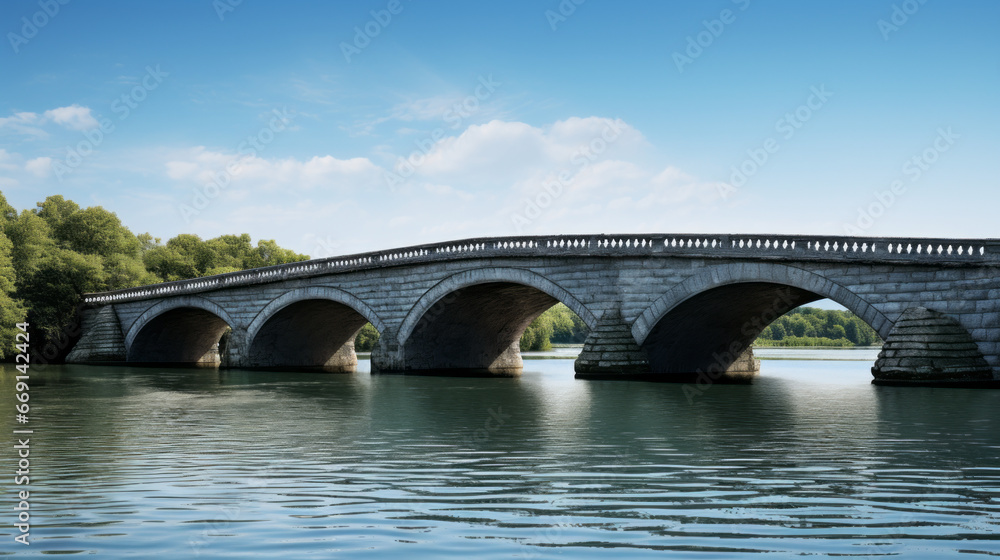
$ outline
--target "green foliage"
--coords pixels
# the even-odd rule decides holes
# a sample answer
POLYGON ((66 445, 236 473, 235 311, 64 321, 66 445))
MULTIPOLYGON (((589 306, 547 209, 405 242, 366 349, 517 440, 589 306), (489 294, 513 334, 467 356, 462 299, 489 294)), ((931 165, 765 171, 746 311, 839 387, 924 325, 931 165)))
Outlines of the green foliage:
POLYGON ((763 329, 754 345, 759 346, 868 346, 882 344, 881 340, 877 333, 866 323, 849 311, 827 310, 805 307, 800 307, 779 318, 763 329))
POLYGON ((0 192, 0 227, 5 226, 9 222, 17 219, 17 210, 9 204, 5 197, 0 192))
POLYGON ((182 234, 168 240, 165 245, 149 244, 148 240, 142 258, 147 269, 166 281, 170 281, 225 273, 248 269, 308 260, 308 256, 279 247, 274 240, 262 240, 254 247, 248 234, 236 235, 226 235, 204 241, 196 235, 182 234))
POLYGON ((521 350, 526 351, 543 351, 552 349, 551 340, 554 333, 554 322, 552 317, 544 317, 541 315, 530 323, 521 336, 520 345, 521 350))
POLYGON ((103 290, 106 286, 106 280, 100 256, 94 255, 84 255, 67 249, 57 248, 40 260, 34 273, 27 277, 19 287, 17 293, 25 302, 29 310, 29 318, 33 328, 41 332, 46 339, 58 338, 65 327, 73 323, 77 306, 83 293, 103 290))
POLYGON ((145 251, 142 258, 147 270, 156 275, 164 281, 173 281, 188 278, 196 277, 200 275, 194 264, 193 260, 187 258, 174 248, 162 246, 158 246, 145 251))
MULTIPOLYGON (((16 276, 11 256, 13 249, 13 245, 6 235, 0 232, 0 358, 6 358, 17 353, 14 347, 16 334, 20 330, 16 327, 17 323, 24 321, 26 315, 26 311, 22 303, 12 297, 16 286, 16 276)), ((2 208, 6 202, 0 194, 0 214, 6 215, 2 208)))
POLYGON ((139 257, 130 255, 111 255, 103 258, 103 265, 105 277, 105 283, 104 290, 115 290, 161 282, 160 278, 147 270, 139 257))
POLYGON ((45 201, 37 203, 35 213, 47 223, 53 231, 59 231, 66 218, 80 209, 79 205, 74 202, 66 200, 62 195, 54 195, 46 198, 45 201))
POLYGON ((51 228, 47 222, 32 211, 25 210, 15 219, 6 223, 4 231, 13 244, 12 261, 17 278, 22 279, 27 278, 37 269, 38 263, 43 256, 52 252, 57 246, 51 234, 51 228))
POLYGON ((106 257, 116 255, 137 257, 140 252, 141 244, 138 238, 127 228, 123 226, 116 215, 100 207, 91 207, 71 213, 63 219, 58 227, 52 227, 57 240, 63 243, 66 248, 85 254, 94 254, 106 257))
POLYGON ((758 339, 754 344, 757 346, 798 347, 854 347, 856 344, 845 338, 837 339, 833 339, 825 337, 803 337, 791 336, 780 340, 772 340, 758 339))
POLYGON ((522 335, 520 342, 521 351, 542 351, 551 349, 553 343, 581 343, 585 340, 589 330, 584 322, 574 313, 562 303, 557 303, 530 323, 522 335))
POLYGON ((41 348, 46 342, 63 338, 75 322, 77 306, 83 293, 106 291, 304 260, 309 257, 279 247, 273 240, 262 240, 254 247, 248 234, 222 236, 204 242, 197 235, 181 234, 162 244, 149 233, 133 234, 115 214, 100 207, 83 208, 60 195, 49 196, 34 209, 17 213, 0 193, 0 322, 0 359, 8 354, 13 333, 9 329, 26 317, 42 340, 32 339, 32 347, 41 348))
POLYGON ((279 247, 274 240, 259 240, 255 251, 247 263, 251 266, 245 266, 245 268, 253 268, 265 266, 271 266, 307 260, 308 256, 296 253, 290 250, 279 247))
POLYGON ((366 323, 358 333, 355 339, 355 350, 361 352, 368 352, 372 351, 379 338, 379 333, 371 323, 366 323))

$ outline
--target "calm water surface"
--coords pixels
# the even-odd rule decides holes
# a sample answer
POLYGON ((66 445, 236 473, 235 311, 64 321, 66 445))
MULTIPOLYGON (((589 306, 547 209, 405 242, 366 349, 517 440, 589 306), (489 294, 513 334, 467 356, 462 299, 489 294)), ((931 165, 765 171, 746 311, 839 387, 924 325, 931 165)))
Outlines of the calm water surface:
MULTIPOLYGON (((0 488, 8 515, 0 526, 0 553, 28 557, 57 553, 113 558, 345 558, 368 557, 586 558, 675 556, 696 558, 829 556, 931 558, 1000 554, 1000 391, 879 387, 869 385, 871 358, 845 359, 805 350, 776 349, 765 363, 763 376, 752 386, 697 386, 574 380, 572 360, 530 360, 521 379, 464 379, 367 374, 333 375, 238 371, 146 369, 81 366, 51 368, 32 374, 32 546, 13 543, 14 455, 8 445, 0 488)), ((2 375, 2 425, 8 435, 14 428, 12 370, 2 375)))

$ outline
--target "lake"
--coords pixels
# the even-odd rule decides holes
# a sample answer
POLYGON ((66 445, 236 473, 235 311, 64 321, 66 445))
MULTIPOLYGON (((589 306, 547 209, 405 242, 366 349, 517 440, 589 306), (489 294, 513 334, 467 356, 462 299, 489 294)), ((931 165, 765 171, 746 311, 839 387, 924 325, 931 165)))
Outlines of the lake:
MULTIPOLYGON (((873 387, 869 370, 878 349, 761 349, 762 375, 753 385, 693 385, 575 380, 570 359, 527 359, 521 378, 480 379, 369 374, 366 359, 357 375, 83 366, 62 366, 33 370, 31 390, 31 546, 14 543, 15 455, 8 445, 2 489, 8 515, 0 527, 0 553, 32 558, 54 553, 105 558, 159 557, 170 558, 441 558, 659 558, 666 556, 696 558, 832 556, 934 558, 1000 554, 1000 390, 873 387)), ((5 433, 25 426, 14 423, 14 371, 7 365, 2 378, 5 433)))

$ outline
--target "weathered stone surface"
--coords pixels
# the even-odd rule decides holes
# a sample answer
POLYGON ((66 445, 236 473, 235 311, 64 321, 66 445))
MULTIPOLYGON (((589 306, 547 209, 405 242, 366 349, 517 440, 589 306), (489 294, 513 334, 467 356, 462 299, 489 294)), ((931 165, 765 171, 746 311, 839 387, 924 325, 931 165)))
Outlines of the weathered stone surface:
POLYGON ((617 376, 625 376, 644 375, 650 372, 648 360, 645 353, 635 342, 629 327, 615 307, 604 312, 597 324, 590 332, 575 363, 578 378, 603 378, 617 376))
MULTIPOLYGON (((372 355, 373 371, 443 372, 480 370, 514 375, 523 367, 516 342, 523 326, 554 301, 564 302, 590 326, 592 335, 576 365, 578 372, 663 376, 727 370, 740 362, 760 328, 792 307, 824 297, 839 302, 872 326, 884 338, 899 327, 878 371, 904 378, 909 366, 915 379, 940 366, 951 372, 969 372, 970 366, 948 360, 983 357, 970 367, 992 377, 1000 371, 1000 283, 1000 243, 963 239, 963 255, 916 253, 929 241, 778 236, 658 235, 639 236, 560 236, 476 239, 326 259, 87 296, 82 337, 69 356, 74 362, 115 362, 222 363, 234 367, 303 367, 351 371, 356 360, 349 345, 353 329, 368 320, 383 334, 372 355), (909 317, 904 311, 918 306, 933 309, 947 317, 909 317), (845 243, 878 247, 876 251, 845 250, 845 243), (220 335, 228 327, 232 330, 223 348, 215 349, 220 335)), ((934 240, 934 245, 959 247, 959 241, 934 240)))
POLYGON ((115 313, 114 305, 108 305, 100 308, 84 310, 81 318, 83 335, 70 352, 66 359, 68 363, 83 363, 124 362, 126 358, 126 350, 124 338, 117 315, 115 313))
POLYGON ((885 382, 920 382, 960 383, 992 380, 993 376, 990 367, 967 330, 954 319, 943 314, 923 307, 912 307, 903 312, 891 329, 872 371, 876 383, 885 382))

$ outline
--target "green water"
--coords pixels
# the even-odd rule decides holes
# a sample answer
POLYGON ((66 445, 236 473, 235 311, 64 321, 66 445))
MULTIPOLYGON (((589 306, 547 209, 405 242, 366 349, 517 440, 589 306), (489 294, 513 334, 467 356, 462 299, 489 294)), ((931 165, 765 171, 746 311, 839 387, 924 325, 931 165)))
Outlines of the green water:
MULTIPOLYGON (((591 558, 684 557, 696 558, 829 556, 931 558, 1000 554, 1000 391, 879 387, 868 384, 870 360, 804 361, 782 354, 783 360, 765 360, 762 377, 750 386, 697 386, 574 380, 571 360, 529 360, 520 379, 473 379, 366 374, 335 375, 264 372, 70 366, 33 372, 31 394, 31 546, 14 543, 15 452, 8 444, 0 492, 8 517, 0 526, 0 553, 29 557, 57 553, 102 558, 349 558, 364 557, 591 558)), ((8 435, 15 429, 12 370, 7 369, 0 385, 0 424, 8 435)))

